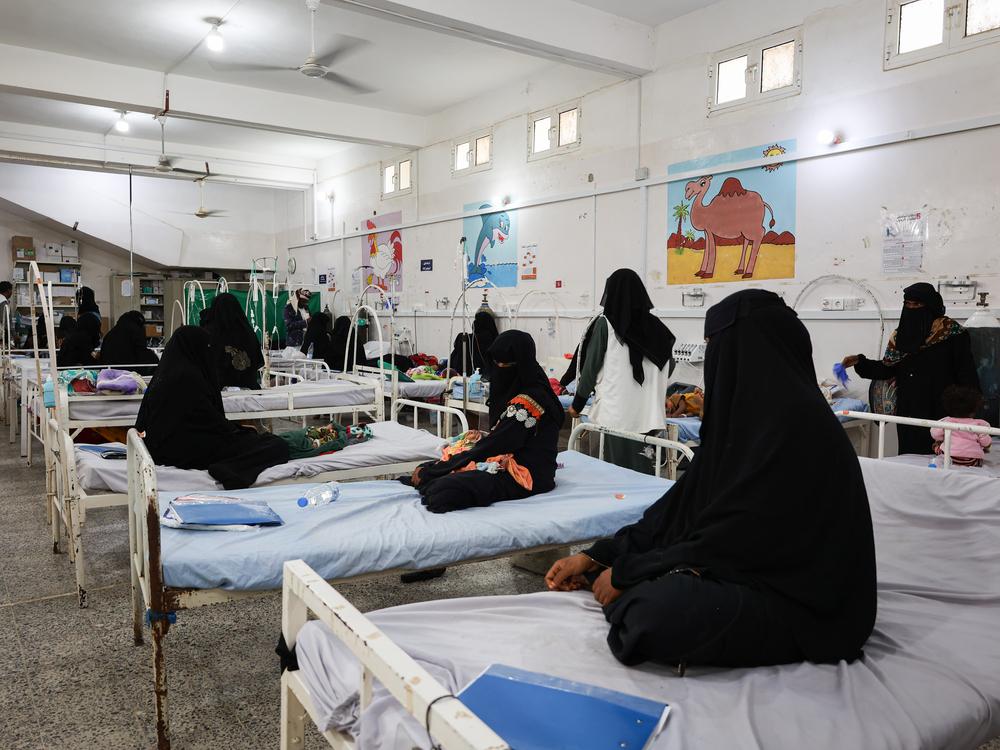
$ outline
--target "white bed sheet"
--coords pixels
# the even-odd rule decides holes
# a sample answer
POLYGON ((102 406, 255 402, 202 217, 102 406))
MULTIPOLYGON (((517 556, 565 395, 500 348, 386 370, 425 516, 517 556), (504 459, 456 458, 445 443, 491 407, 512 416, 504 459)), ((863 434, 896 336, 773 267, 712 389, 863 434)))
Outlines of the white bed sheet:
MULTIPOLYGON (((985 454, 983 467, 969 467, 953 465, 949 471, 955 471, 968 472, 974 474, 988 474, 995 477, 1000 477, 1000 449, 995 449, 985 454)), ((932 457, 928 455, 905 454, 884 459, 891 462, 906 465, 927 468, 932 457)), ((939 455, 936 460, 940 471, 943 460, 939 455)))
MULTIPOLYGON (((306 480, 324 472, 361 468, 404 462, 432 460, 440 457, 445 441, 428 432, 390 421, 371 423, 373 438, 366 442, 349 446, 335 453, 310 458, 298 459, 266 469, 258 478, 255 487, 295 479, 306 480)), ((127 462, 123 460, 107 460, 90 451, 76 448, 77 475, 81 486, 88 494, 105 493, 124 493, 128 492, 127 462)), ((222 490, 222 485, 216 482, 206 470, 186 470, 168 466, 157 466, 157 486, 160 491, 187 492, 205 490, 222 490)), ((108 447, 126 447, 120 443, 109 443, 108 447)))
MULTIPOLYGON (((412 382, 398 382, 398 392, 400 397, 409 399, 418 398, 428 398, 441 396, 447 388, 447 380, 416 380, 412 382)), ((386 390, 388 393, 391 386, 388 382, 386 386, 386 390)))
MULTIPOLYGON (((552 593, 425 602, 374 612, 369 618, 448 689, 456 693, 488 664, 498 662, 666 701, 673 707, 664 732, 653 745, 654 749, 717 748, 916 750, 974 748, 1000 733, 1000 501, 1000 481, 983 475, 951 474, 861 459, 873 513, 878 563, 879 610, 875 629, 859 661, 834 665, 796 664, 754 669, 690 669, 682 679, 663 666, 622 667, 611 655, 606 643, 607 623, 589 593, 552 593)), ((326 727, 348 728, 365 750, 428 747, 426 732, 378 685, 370 709, 357 721, 358 664, 320 623, 311 622, 301 631, 296 650, 301 674, 326 727)))
MULTIPOLYGON (((319 383, 309 381, 271 388, 263 392, 257 391, 242 392, 234 391, 223 393, 223 405, 227 413, 250 413, 285 409, 288 404, 287 392, 291 391, 296 394, 294 403, 297 408, 342 407, 371 404, 374 398, 374 388, 348 382, 340 383, 325 382, 319 383)), ((71 420, 92 421, 133 418, 137 415, 142 396, 125 399, 113 398, 95 394, 69 400, 69 416, 71 420)))

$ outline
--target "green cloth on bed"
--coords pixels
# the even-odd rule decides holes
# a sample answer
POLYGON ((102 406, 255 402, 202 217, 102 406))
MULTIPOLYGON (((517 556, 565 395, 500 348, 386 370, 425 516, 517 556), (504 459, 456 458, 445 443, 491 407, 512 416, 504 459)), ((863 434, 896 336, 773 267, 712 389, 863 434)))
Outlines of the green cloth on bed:
POLYGON ((338 451, 350 445, 367 441, 372 437, 371 429, 367 425, 359 426, 345 426, 332 421, 330 424, 282 433, 277 436, 285 441, 289 448, 289 459, 309 458, 338 451))

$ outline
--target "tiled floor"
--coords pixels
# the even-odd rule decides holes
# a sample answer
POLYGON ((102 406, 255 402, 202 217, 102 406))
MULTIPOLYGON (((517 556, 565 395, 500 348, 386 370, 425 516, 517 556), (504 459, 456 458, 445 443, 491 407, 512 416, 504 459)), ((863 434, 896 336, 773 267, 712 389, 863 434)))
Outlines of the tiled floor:
MULTIPOLYGON (((91 579, 89 609, 78 609, 72 567, 65 555, 53 555, 44 514, 42 468, 25 467, 14 446, 0 444, 0 693, 0 749, 113 750, 154 746, 150 649, 132 645, 127 567, 127 538, 123 510, 113 509, 89 513, 85 534, 91 579)), ((172 734, 175 748, 270 748, 278 746, 278 663, 273 651, 280 624, 280 594, 274 593, 255 599, 206 607, 181 613, 166 640, 172 734)), ((402 586, 395 578, 341 586, 344 594, 363 611, 419 600, 470 595, 530 592, 541 588, 541 578, 515 569, 503 561, 457 567, 437 581, 402 586)), ((309 731, 306 748, 325 747, 317 733, 309 731)), ((980 750, 1000 750, 999 739, 980 750)))

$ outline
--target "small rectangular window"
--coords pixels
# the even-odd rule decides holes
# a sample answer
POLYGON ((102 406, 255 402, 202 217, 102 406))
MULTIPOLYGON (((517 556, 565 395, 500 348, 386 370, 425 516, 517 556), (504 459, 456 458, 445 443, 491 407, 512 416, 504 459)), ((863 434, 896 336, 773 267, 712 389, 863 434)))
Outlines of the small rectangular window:
POLYGON ((965 32, 967 37, 978 34, 1000 29, 1000 0, 968 0, 965 32))
POLYGON ((580 123, 581 111, 579 102, 574 102, 533 113, 528 117, 528 160, 553 155, 574 149, 580 145, 581 139, 580 123))
POLYGON ((415 155, 411 154, 398 159, 381 163, 382 185, 382 198, 395 197, 410 193, 414 186, 414 161, 415 155))
POLYGON ((466 169, 471 166, 470 159, 471 150, 469 141, 455 145, 454 169, 457 171, 466 169))
POLYGON ((489 163, 491 159, 491 136, 487 135, 476 139, 475 160, 476 166, 482 166, 489 163))
POLYGON ((491 167, 492 145, 492 130, 490 129, 465 136, 453 142, 453 176, 458 176, 486 170, 491 167))
POLYGON ((708 104, 710 114, 717 111, 750 105, 761 101, 795 95, 801 92, 801 69, 802 51, 801 28, 791 29, 714 54, 709 69, 709 80, 710 86, 708 104))
POLYGON ((795 51, 795 40, 764 49, 762 54, 761 69, 761 92, 768 92, 794 85, 795 51))
POLYGON ((746 97, 746 78, 748 57, 745 55, 738 58, 719 63, 718 68, 718 83, 716 103, 721 104, 746 97))
POLYGON ((943 0, 914 0, 900 6, 899 34, 898 53, 903 54, 943 43, 944 38, 943 11, 944 7, 943 0))
POLYGON ((921 62, 986 44, 1000 41, 1000 0, 895 0, 887 0, 884 68, 891 69, 921 62))

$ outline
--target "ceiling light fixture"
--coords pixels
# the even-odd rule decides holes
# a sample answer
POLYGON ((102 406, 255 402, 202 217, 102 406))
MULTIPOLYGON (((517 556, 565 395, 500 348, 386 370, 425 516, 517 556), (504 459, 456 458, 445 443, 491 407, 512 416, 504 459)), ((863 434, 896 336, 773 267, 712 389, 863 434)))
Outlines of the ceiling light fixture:
POLYGON ((219 30, 220 21, 216 20, 212 25, 212 28, 205 40, 206 46, 210 51, 218 53, 223 51, 225 46, 225 41, 219 30))
POLYGON ((130 125, 126 119, 127 112, 122 111, 118 120, 114 124, 114 128, 117 132, 122 133, 128 133, 130 129, 130 125))

